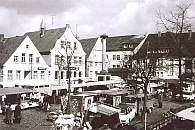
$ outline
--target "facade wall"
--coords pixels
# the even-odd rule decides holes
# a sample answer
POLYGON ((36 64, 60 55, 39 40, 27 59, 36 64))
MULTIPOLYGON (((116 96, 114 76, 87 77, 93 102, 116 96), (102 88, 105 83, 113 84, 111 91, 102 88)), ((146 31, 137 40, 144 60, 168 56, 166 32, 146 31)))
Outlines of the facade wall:
POLYGON ((67 83, 68 78, 67 75, 67 56, 68 54, 71 58, 71 63, 70 67, 74 67, 77 69, 71 70, 71 78, 72 84, 77 84, 79 81, 79 79, 84 80, 85 78, 85 53, 82 48, 81 44, 74 36, 70 28, 71 27, 67 27, 64 34, 59 38, 55 44, 54 48, 51 51, 51 68, 50 66, 51 73, 51 77, 53 80, 53 84, 60 85, 66 85, 67 83), (60 58, 57 63, 57 56, 60 58))
POLYGON ((127 66, 127 62, 129 59, 129 57, 133 55, 132 51, 110 51, 106 52, 106 53, 108 57, 108 68, 118 68, 127 67, 126 64, 127 66))
POLYGON ((47 77, 48 73, 48 67, 44 60, 32 42, 28 36, 27 36, 16 50, 6 62, 3 66, 3 81, 0 83, 5 87, 12 87, 18 84, 18 85, 22 85, 24 82, 24 84, 29 83, 33 81, 37 81, 44 82, 48 81, 47 77), (32 55, 32 60, 31 58, 32 55))
MULTIPOLYGON (((97 79, 96 73, 100 73, 101 70, 102 72, 102 47, 103 49, 102 44, 103 46, 101 39, 102 38, 98 38, 95 45, 94 46, 88 58, 87 57, 86 66, 87 64, 86 69, 87 76, 89 79, 90 80, 96 81, 97 80, 96 77, 97 79)), ((108 60, 107 56, 105 56, 105 63, 104 67, 107 72, 108 69, 108 60)), ((106 53, 104 54, 106 55, 106 53)))

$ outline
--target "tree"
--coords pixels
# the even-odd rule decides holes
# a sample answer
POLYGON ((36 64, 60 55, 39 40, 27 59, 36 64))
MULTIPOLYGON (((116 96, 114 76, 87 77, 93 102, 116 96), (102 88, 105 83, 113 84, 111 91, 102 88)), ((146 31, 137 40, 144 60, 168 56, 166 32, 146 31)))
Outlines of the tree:
POLYGON ((171 11, 167 14, 166 15, 164 14, 159 10, 157 12, 158 23, 157 24, 163 27, 166 31, 170 32, 170 34, 175 44, 176 52, 177 50, 179 69, 179 76, 178 74, 179 82, 179 87, 180 101, 182 101, 183 97, 182 90, 183 86, 183 82, 181 76, 182 78, 182 68, 181 70, 182 65, 181 61, 182 61, 181 41, 182 39, 181 34, 186 31, 192 28, 190 22, 191 24, 192 17, 189 17, 189 10, 192 5, 192 2, 188 1, 183 1, 186 3, 180 3, 176 5, 176 9, 173 11, 171 11))
MULTIPOLYGON (((141 79, 142 85, 143 85, 142 87, 144 94, 143 110, 142 114, 143 119, 145 118, 145 114, 147 110, 146 101, 147 103, 147 92, 148 94, 147 89, 148 85, 151 78, 154 74, 156 66, 156 61, 157 57, 155 55, 151 54, 149 55, 147 55, 142 58, 141 59, 136 57, 131 57, 133 58, 132 61, 133 65, 132 66, 132 73, 133 71, 132 77, 133 75, 136 79, 141 79)), ((136 84, 135 89, 137 91, 138 84, 137 86, 136 84)), ((146 46, 149 46, 149 42, 147 43, 148 45, 146 46)), ((139 109, 138 106, 137 108, 139 109)), ((137 111, 139 111, 138 109, 137 111)), ((139 107, 139 104, 138 105, 139 107)))

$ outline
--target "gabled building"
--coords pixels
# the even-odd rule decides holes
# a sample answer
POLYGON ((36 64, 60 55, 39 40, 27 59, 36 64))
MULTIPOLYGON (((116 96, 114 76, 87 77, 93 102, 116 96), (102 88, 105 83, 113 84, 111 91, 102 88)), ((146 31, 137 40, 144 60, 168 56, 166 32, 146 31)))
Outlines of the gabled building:
POLYGON ((81 43, 86 54, 86 77, 87 77, 89 81, 97 81, 97 74, 101 72, 103 70, 107 71, 108 69, 108 59, 106 55, 106 49, 104 44, 103 46, 103 40, 107 40, 100 37, 97 38, 83 39, 79 40, 81 43))
POLYGON ((53 85, 60 85, 67 86, 68 76, 67 71, 67 67, 70 60, 71 74, 70 73, 71 80, 71 84, 77 84, 82 82, 85 78, 85 52, 84 52, 81 44, 75 37, 72 32, 69 24, 67 24, 65 28, 61 28, 46 30, 45 25, 44 28, 42 24, 41 23, 40 30, 40 31, 26 33, 25 35, 30 37, 33 42, 45 60, 48 65, 50 70, 48 75, 53 85))
POLYGON ((131 68, 131 62, 128 61, 130 61, 130 57, 132 57, 134 49, 144 40, 145 36, 137 35, 127 35, 125 36, 121 36, 109 37, 107 38, 106 47, 106 53, 108 57, 108 72, 112 74, 112 75, 119 76, 124 79, 127 79, 129 72, 129 71, 131 68))
POLYGON ((0 83, 1 87, 8 87, 21 86, 32 85, 34 86, 36 82, 40 83, 36 85, 49 85, 49 81, 47 77, 48 73, 48 66, 33 43, 29 37, 27 36, 17 36, 15 37, 7 38, 1 37, 0 48, 0 83))
POLYGON ((194 54, 195 46, 195 33, 190 31, 187 33, 183 33, 179 35, 178 36, 180 40, 180 41, 179 45, 174 39, 175 35, 174 33, 166 32, 168 33, 149 34, 145 41, 140 48, 136 52, 134 56, 134 62, 135 66, 140 67, 147 69, 148 68, 147 61, 149 60, 153 61, 155 70, 152 74, 152 76, 155 76, 168 82, 172 82, 174 78, 174 80, 179 82, 179 54, 181 58, 181 72, 183 83, 186 84, 192 87, 186 87, 185 91, 189 91, 190 92, 194 91, 194 83, 195 61, 195 52, 194 54), (188 81, 191 80, 190 82, 188 81))

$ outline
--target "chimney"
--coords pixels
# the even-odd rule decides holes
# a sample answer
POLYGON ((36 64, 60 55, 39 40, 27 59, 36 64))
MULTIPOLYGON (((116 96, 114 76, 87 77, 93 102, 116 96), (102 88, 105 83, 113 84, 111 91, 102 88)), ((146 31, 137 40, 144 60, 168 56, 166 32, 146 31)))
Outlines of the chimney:
POLYGON ((70 28, 70 24, 66 24, 66 27, 64 28, 70 28))
POLYGON ((161 37, 161 33, 162 32, 158 31, 158 37, 161 37))
POLYGON ((188 30, 189 36, 188 34, 188 39, 189 41, 192 37, 192 30, 190 30, 192 29, 188 30))
POLYGON ((44 36, 46 27, 46 23, 44 24, 42 19, 40 26, 40 37, 42 38, 44 36))
POLYGON ((107 38, 109 37, 105 34, 104 34, 100 36, 102 44, 102 71, 105 71, 105 61, 106 53, 105 55, 106 51, 106 38, 107 38))
POLYGON ((3 42, 4 40, 4 34, 0 34, 0 42, 3 42))

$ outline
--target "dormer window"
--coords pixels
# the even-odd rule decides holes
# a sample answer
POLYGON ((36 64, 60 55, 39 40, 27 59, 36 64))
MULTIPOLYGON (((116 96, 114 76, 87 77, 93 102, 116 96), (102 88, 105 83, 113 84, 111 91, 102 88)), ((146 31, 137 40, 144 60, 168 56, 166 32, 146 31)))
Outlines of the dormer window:
POLYGON ((123 44, 123 48, 125 49, 129 46, 127 44, 123 44))
POLYGON ((129 44, 129 48, 133 48, 133 44, 129 44))

